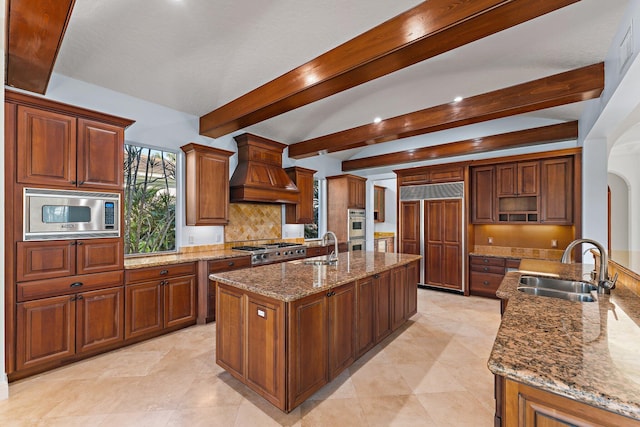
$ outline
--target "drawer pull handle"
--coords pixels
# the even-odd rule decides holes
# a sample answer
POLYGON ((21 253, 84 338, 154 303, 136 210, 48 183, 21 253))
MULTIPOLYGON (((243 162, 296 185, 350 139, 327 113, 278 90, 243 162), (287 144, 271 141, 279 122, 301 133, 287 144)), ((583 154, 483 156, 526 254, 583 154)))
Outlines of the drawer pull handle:
POLYGON ((70 283, 70 288, 75 288, 83 286, 83 283, 81 282, 75 282, 71 284, 70 283))
POLYGON ((483 285, 486 286, 490 285, 489 284, 489 282, 487 281, 483 281, 483 285))
POLYGON ((235 263, 233 261, 229 261, 231 262, 228 262, 228 266, 234 266, 235 263))
POLYGON ((166 275, 168 274, 168 270, 164 269, 166 270, 161 270, 160 273, 160 275, 166 275))
POLYGON ((487 259, 483 259, 484 264, 485 263, 488 263, 490 261, 487 259))
POLYGON ((489 270, 488 267, 484 267, 483 269, 484 271, 488 271, 489 270))

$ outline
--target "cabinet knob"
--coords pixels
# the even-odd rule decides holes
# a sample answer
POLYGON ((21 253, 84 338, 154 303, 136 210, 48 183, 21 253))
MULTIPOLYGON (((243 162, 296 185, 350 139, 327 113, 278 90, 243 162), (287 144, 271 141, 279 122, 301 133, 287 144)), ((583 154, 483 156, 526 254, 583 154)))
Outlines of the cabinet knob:
POLYGON ((378 274, 374 274, 373 278, 374 277, 376 279, 380 278, 380 275, 378 274))
POLYGON ((73 180, 70 182, 72 185, 76 185, 77 183, 77 181, 73 180))
POLYGON ((80 181, 79 180, 78 185, 82 185, 86 182, 83 181, 80 181))
POLYGON ((82 295, 78 295, 77 298, 77 300, 82 300, 83 298, 83 296, 82 295))
POLYGON ((168 274, 168 270, 164 269, 166 270, 161 270, 159 274, 162 275, 166 275, 168 274))
POLYGON ((488 263, 488 259, 484 258, 486 259, 483 259, 484 264, 485 263, 488 263))
POLYGON ((483 267, 484 272, 485 271, 488 271, 489 270, 488 267, 483 267))
POLYGON ((486 286, 490 285, 489 284, 489 282, 485 280, 484 282, 483 280, 483 285, 486 286))
POLYGON ((78 240, 77 245, 83 245, 83 242, 79 241, 78 240))
POLYGON ((231 262, 228 262, 228 266, 233 266, 235 263, 233 261, 229 261, 231 262))

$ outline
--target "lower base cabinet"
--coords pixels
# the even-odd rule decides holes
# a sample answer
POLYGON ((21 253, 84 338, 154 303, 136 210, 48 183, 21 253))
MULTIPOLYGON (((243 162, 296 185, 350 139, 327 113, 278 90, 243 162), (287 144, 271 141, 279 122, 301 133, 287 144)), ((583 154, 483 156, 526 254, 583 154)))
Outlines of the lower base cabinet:
POLYGON ((63 361, 81 354, 96 352, 122 342, 124 338, 124 295, 123 286, 84 292, 76 294, 46 298, 17 303, 17 324, 16 369, 22 370, 63 361))
POLYGON ((414 311, 417 298, 417 263, 414 262, 322 292, 287 303, 230 286, 223 283, 217 283, 216 310, 217 314, 216 337, 216 362, 231 374, 283 411, 289 412, 334 378, 403 323, 393 319, 408 319, 414 311))
POLYGON ((507 379, 497 377, 497 384, 502 383, 503 395, 496 394, 497 400, 504 398, 501 406, 497 401, 496 409, 501 412, 496 414, 496 426, 509 427, 561 427, 574 426, 615 427, 640 426, 640 421, 636 420, 579 402, 548 392, 507 379))
POLYGON ((194 263, 176 265, 129 270, 126 273, 126 299, 125 338, 130 339, 142 337, 148 337, 162 333, 165 329, 175 329, 196 323, 196 267, 194 263))

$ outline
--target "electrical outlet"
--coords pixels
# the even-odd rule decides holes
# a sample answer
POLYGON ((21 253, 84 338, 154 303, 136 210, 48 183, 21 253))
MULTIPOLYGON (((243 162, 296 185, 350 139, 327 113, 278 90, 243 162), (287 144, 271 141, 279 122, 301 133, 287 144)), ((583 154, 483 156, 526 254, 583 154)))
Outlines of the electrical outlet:
POLYGON ((190 244, 194 244, 195 239, 193 235, 189 235, 188 238, 188 243, 190 244))
POLYGON ((492 245, 493 243, 493 237, 488 237, 487 240, 489 245, 492 245))
POLYGON ((551 241, 551 247, 553 248, 557 248, 558 246, 558 240, 554 239, 552 240, 551 241))

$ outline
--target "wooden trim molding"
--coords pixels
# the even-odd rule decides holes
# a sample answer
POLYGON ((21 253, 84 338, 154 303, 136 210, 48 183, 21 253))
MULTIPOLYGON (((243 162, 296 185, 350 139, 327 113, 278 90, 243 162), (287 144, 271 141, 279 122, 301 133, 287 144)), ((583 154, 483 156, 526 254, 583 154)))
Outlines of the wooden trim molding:
POLYGON ((297 159, 313 156, 321 151, 336 152, 428 133, 510 116, 591 99, 599 97, 604 87, 604 63, 599 63, 467 98, 459 102, 448 103, 384 120, 379 123, 372 123, 289 145, 289 157, 297 159))
POLYGON ((429 0, 403 13, 238 98, 200 117, 200 134, 216 138, 300 107, 393 72, 574 3, 579 0, 548 0, 544 1, 526 0, 429 0))
POLYGON ((551 143, 575 139, 578 137, 578 121, 573 121, 553 125, 476 138, 439 145, 427 147, 344 161, 342 163, 342 170, 347 171, 392 165, 443 158, 466 154, 472 154, 537 144, 551 143))
POLYGON ((70 19, 75 0, 7 0, 7 47, 5 83, 9 86, 41 94, 45 93, 63 37, 70 19))

